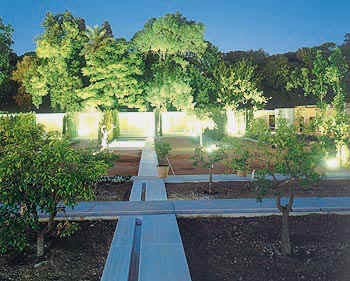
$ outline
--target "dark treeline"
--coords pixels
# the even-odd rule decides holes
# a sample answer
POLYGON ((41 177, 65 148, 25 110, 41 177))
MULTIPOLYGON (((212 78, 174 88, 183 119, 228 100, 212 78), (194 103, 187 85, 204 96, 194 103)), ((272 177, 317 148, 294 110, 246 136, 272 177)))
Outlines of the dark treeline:
MULTIPOLYGON (((159 18, 147 21, 143 29, 137 32, 130 41, 115 37, 107 20, 99 27, 89 28, 84 20, 67 12, 55 15, 48 13, 43 23, 44 32, 36 38, 37 49, 19 56, 11 49, 13 28, 0 20, 0 111, 25 111, 32 110, 44 112, 55 111, 72 111, 90 107, 101 109, 116 108, 120 110, 151 110, 155 108, 162 110, 189 110, 191 106, 200 114, 201 110, 212 111, 209 107, 224 108, 246 108, 260 106, 271 108, 315 104, 316 85, 312 90, 310 86, 317 75, 324 75, 317 67, 318 62, 328 69, 337 64, 330 58, 340 51, 345 60, 342 65, 350 65, 350 34, 346 34, 344 43, 339 46, 331 42, 313 47, 303 47, 294 52, 270 55, 263 50, 231 51, 220 54, 217 48, 204 39, 204 25, 187 19, 180 14, 169 14, 159 18), (167 34, 167 28, 173 28, 173 36, 167 34)), ((342 86, 344 91, 345 101, 349 101, 350 84, 349 71, 343 71, 342 86)), ((334 96, 334 92, 329 85, 325 100, 330 102, 334 96)), ((330 77, 324 77, 325 83, 331 84, 330 77)))
MULTIPOLYGON (((346 33, 344 43, 338 47, 335 43, 329 42, 325 43, 319 46, 311 47, 303 47, 294 52, 270 55, 262 49, 258 50, 240 51, 230 51, 223 54, 223 58, 226 64, 231 65, 245 58, 250 60, 257 65, 257 70, 259 78, 259 86, 263 92, 264 96, 271 99, 266 103, 266 108, 287 107, 291 107, 299 105, 308 105, 317 103, 314 96, 306 96, 303 89, 288 89, 287 85, 295 71, 305 68, 312 70, 317 51, 321 51, 327 58, 335 48, 339 47, 346 60, 347 65, 350 65, 350 35, 346 33)), ((347 101, 349 101, 350 85, 350 79, 347 75, 344 85, 347 101)))

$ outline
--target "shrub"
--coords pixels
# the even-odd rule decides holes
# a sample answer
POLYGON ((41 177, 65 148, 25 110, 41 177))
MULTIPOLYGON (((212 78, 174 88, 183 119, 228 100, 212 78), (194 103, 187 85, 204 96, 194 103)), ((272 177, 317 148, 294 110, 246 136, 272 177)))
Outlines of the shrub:
POLYGON ((155 148, 157 155, 159 164, 163 164, 167 163, 167 155, 168 157, 170 150, 171 152, 171 146, 169 143, 165 142, 164 142, 159 141, 155 142, 155 148))
POLYGON ((265 120, 261 118, 257 118, 250 121, 247 127, 246 136, 247 137, 258 140, 259 139, 263 138, 270 133, 270 129, 268 125, 265 120))
POLYGON ((102 126, 106 126, 107 131, 109 132, 108 137, 110 141, 119 137, 120 133, 119 118, 118 111, 116 110, 107 110, 103 112, 103 116, 101 121, 100 121, 98 134, 98 138, 99 144, 101 141, 101 130, 102 126))
POLYGON ((69 141, 45 134, 41 127, 32 122, 32 117, 27 115, 16 117, 6 117, 0 120, 0 138, 1 142, 0 159, 0 199, 5 219, 0 222, 0 239, 6 238, 6 232, 13 232, 15 241, 3 245, 1 251, 23 250, 27 238, 23 228, 36 232, 38 239, 38 256, 43 255, 43 237, 55 235, 57 229, 54 220, 59 210, 58 205, 62 203, 66 206, 73 206, 79 201, 92 198, 93 194, 92 186, 106 172, 107 166, 101 155, 95 156, 87 150, 76 150, 71 147, 69 141), (44 227, 39 227, 39 211, 49 214, 48 224, 44 227), (5 227, 7 225, 11 226, 11 231, 5 227))
POLYGON ((214 140, 219 141, 223 139, 225 137, 226 133, 226 129, 227 119, 226 112, 222 112, 218 110, 214 110, 212 113, 211 117, 215 123, 215 127, 211 129, 205 129, 204 134, 205 137, 214 140))
POLYGON ((63 119, 63 132, 62 132, 65 137, 69 139, 76 138, 78 135, 78 121, 77 114, 75 113, 66 113, 63 119))

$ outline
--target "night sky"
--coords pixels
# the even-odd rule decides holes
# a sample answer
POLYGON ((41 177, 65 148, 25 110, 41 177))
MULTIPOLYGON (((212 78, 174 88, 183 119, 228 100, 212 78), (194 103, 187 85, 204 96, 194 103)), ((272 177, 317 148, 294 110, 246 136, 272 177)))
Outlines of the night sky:
POLYGON ((84 18, 89 26, 100 24, 106 20, 110 22, 115 36, 130 39, 134 33, 142 28, 147 19, 178 11, 189 19, 202 22, 206 27, 206 39, 212 42, 223 51, 234 50, 263 49, 271 54, 293 51, 301 47, 313 46, 332 41, 338 44, 342 43, 344 34, 350 31, 350 0, 289 0, 272 1, 268 0, 237 0, 186 0, 171 1, 167 0, 102 0, 98 1, 88 0, 0 0, 0 15, 6 23, 10 24, 15 28, 13 49, 19 54, 35 49, 34 38, 42 32, 41 24, 47 11, 58 13, 68 9, 76 16, 84 18))

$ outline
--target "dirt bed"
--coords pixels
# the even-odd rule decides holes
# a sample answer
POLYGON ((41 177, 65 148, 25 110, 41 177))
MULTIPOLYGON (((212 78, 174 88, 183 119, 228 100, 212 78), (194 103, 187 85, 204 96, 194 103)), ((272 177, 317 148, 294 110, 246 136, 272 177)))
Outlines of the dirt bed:
POLYGON ((94 188, 94 192, 95 196, 94 200, 99 201, 128 201, 129 199, 130 194, 132 186, 132 182, 128 182, 126 183, 103 183, 97 184, 94 188))
POLYGON ((60 239, 53 242, 51 250, 47 254, 42 265, 36 268, 33 267, 37 262, 34 257, 34 253, 30 252, 25 255, 16 258, 5 256, 0 256, 0 280, 3 281, 93 281, 99 281, 101 276, 110 245, 117 222, 103 221, 105 222, 87 222, 79 223, 79 229, 72 237, 65 239, 60 239))
MULTIPOLYGON (((208 168, 198 165, 200 166, 194 166, 194 159, 190 159, 194 156, 191 154, 186 154, 181 153, 177 154, 170 154, 169 159, 170 163, 172 166, 176 175, 180 175, 201 174, 208 174, 208 168)), ((225 166, 223 162, 219 162, 214 165, 213 173, 214 172, 215 174, 219 174, 230 173, 229 169, 225 166)))
POLYGON ((276 216, 253 218, 183 218, 178 220, 181 234, 193 281, 230 281, 234 280, 249 281, 350 281, 350 216, 322 215, 310 215, 306 216, 292 217, 290 220, 291 240, 293 244, 294 253, 292 257, 284 257, 280 255, 279 231, 281 222, 280 217, 276 216))
MULTIPOLYGON (((317 185, 310 187, 296 187, 296 197, 329 197, 350 196, 350 181, 342 181, 323 181, 317 185)), ((212 184, 212 194, 210 195, 210 199, 222 199, 245 198, 256 198, 256 193, 254 189, 250 187, 247 182, 218 182, 212 184)), ((187 200, 193 200, 208 199, 208 185, 207 181, 202 183, 193 183, 171 184, 166 184, 167 195, 170 200, 182 199, 187 200)), ((282 190, 282 194, 287 195, 288 193, 288 186, 282 190)), ((269 192, 265 197, 272 197, 274 196, 273 192, 269 192)))
POLYGON ((120 157, 115 163, 114 166, 109 169, 108 174, 109 176, 120 175, 125 176, 129 175, 132 176, 136 176, 138 173, 139 163, 141 155, 141 151, 139 150, 121 150, 117 151, 112 152, 116 154, 120 157))

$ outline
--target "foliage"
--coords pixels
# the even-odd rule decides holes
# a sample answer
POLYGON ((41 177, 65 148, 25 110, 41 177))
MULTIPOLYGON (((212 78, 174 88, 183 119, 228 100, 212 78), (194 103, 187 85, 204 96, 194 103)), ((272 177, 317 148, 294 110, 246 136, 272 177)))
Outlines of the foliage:
POLYGON ((295 77, 294 81, 288 86, 293 87, 301 86, 305 90, 306 94, 313 95, 317 100, 318 106, 320 110, 316 118, 315 123, 316 130, 323 135, 323 140, 325 140, 329 137, 334 138, 338 153, 350 139, 350 131, 349 116, 345 113, 345 107, 344 78, 349 74, 348 66, 340 48, 336 48, 329 53, 326 57, 321 50, 317 51, 315 59, 312 65, 312 71, 306 68, 302 68, 301 74, 294 73, 295 77), (327 109, 327 101, 331 100, 334 112, 334 114, 328 114, 327 109))
POLYGON ((78 117, 76 113, 67 113, 64 115, 63 122, 63 134, 66 138, 71 139, 76 138, 78 135, 78 117))
POLYGON ((98 135, 98 140, 100 143, 101 137, 101 130, 102 126, 106 126, 107 131, 109 132, 108 139, 111 140, 115 139, 119 136, 120 132, 119 120, 118 111, 116 110, 107 110, 102 112, 103 116, 101 122, 100 120, 98 135))
POLYGON ((13 28, 9 25, 4 24, 1 17, 0 18, 0 86, 5 80, 9 75, 10 69, 10 58, 11 50, 10 46, 13 44, 12 38, 13 28))
POLYGON ((252 119, 249 123, 247 127, 246 136, 251 138, 254 139, 259 139, 263 141, 262 138, 266 139, 269 134, 270 130, 270 129, 265 119, 261 118, 256 118, 258 119, 252 119))
POLYGON ((192 159, 194 160, 193 165, 196 166, 200 165, 200 166, 204 167, 209 168, 214 164, 224 159, 226 155, 223 147, 216 147, 212 150, 214 151, 209 151, 208 148, 200 146, 196 146, 194 150, 193 158, 192 159))
POLYGON ((160 111, 173 109, 189 111, 193 109, 193 96, 191 84, 192 78, 187 71, 191 62, 196 61, 198 62, 206 50, 207 44, 204 40, 204 25, 188 20, 177 12, 176 14, 168 14, 157 19, 152 19, 147 22, 142 30, 136 33, 132 41, 138 51, 142 53, 145 59, 144 84, 144 88, 147 95, 147 102, 160 111))
POLYGON ((213 109, 211 112, 212 119, 215 124, 215 127, 207 128, 204 132, 204 136, 213 140, 218 141, 219 141, 224 138, 224 137, 226 133, 226 125, 227 119, 226 112, 222 112, 222 111, 213 109))
POLYGON ((105 26, 97 27, 93 29, 88 29, 88 41, 84 46, 83 52, 86 62, 86 66, 82 68, 83 73, 89 80, 90 84, 78 91, 78 96, 81 98, 85 108, 112 109, 117 108, 118 110, 122 106, 133 108, 139 108, 144 109, 143 99, 141 97, 140 77, 142 74, 142 61, 140 55, 132 50, 131 44, 123 39, 115 39, 106 33, 105 26))
POLYGON ((172 149, 170 144, 166 142, 160 141, 156 141, 155 144, 155 149, 158 159, 159 164, 162 164, 167 163, 167 158, 171 149, 172 149))
POLYGON ((162 61, 157 64, 153 65, 153 71, 154 75, 147 85, 146 88, 147 97, 146 98, 149 103, 161 111, 165 111, 170 108, 174 108, 180 110, 188 111, 193 108, 193 98, 191 94, 191 88, 188 84, 187 78, 183 73, 183 69, 178 65, 173 63, 169 60, 165 60, 167 61, 162 61))
POLYGON ((5 253, 10 252, 24 251, 28 246, 26 235, 27 227, 31 222, 25 217, 18 216, 19 209, 12 208, 0 206, 0 255, 5 253))
POLYGON ((250 61, 243 59, 235 64, 234 66, 226 66, 223 62, 218 66, 214 74, 214 76, 219 86, 218 100, 222 104, 224 108, 229 109, 254 108, 259 107, 266 103, 266 98, 262 95, 262 91, 259 90, 257 86, 256 67, 250 61))
POLYGON ((36 41, 37 45, 36 53, 40 61, 40 63, 35 74, 31 77, 29 87, 25 87, 26 91, 32 95, 33 104, 37 107, 42 103, 42 98, 47 95, 50 95, 51 108, 70 111, 77 111, 82 108, 80 97, 76 94, 76 90, 81 89, 84 85, 84 80, 82 74, 82 68, 85 64, 84 58, 81 53, 84 45, 87 40, 85 33, 85 22, 80 18, 76 18, 68 11, 64 13, 55 15, 48 13, 43 23, 44 29, 44 33, 40 35, 36 41))
POLYGON ((295 189, 298 185, 307 186, 319 180, 319 175, 315 170, 320 162, 323 155, 319 144, 312 143, 307 146, 304 142, 300 142, 296 129, 292 126, 288 126, 286 120, 280 119, 278 125, 274 133, 268 130, 263 130, 258 138, 258 150, 254 152, 249 151, 244 147, 236 147, 238 154, 243 156, 232 162, 234 167, 239 165, 240 169, 246 163, 246 170, 255 171, 252 184, 254 185, 257 192, 257 198, 261 200, 266 193, 267 189, 273 190, 276 197, 276 206, 283 215, 282 222, 282 253, 286 255, 291 255, 291 250, 288 226, 288 216, 293 207, 295 189), (289 191, 288 202, 283 206, 281 196, 281 189, 289 184, 289 191), (253 161, 246 161, 247 157, 260 162, 258 167, 253 161))
POLYGON ((31 79, 37 75, 37 68, 39 64, 38 60, 35 55, 25 55, 21 60, 17 62, 16 68, 12 73, 12 80, 16 81, 19 86, 17 91, 17 95, 14 98, 17 105, 21 108, 26 109, 30 109, 32 106, 32 99, 30 94, 26 92, 26 88, 29 89, 31 84, 31 79))
POLYGON ((147 21, 143 29, 135 34, 133 40, 136 47, 140 52, 145 53, 149 52, 160 53, 163 57, 166 55, 188 55, 192 53, 196 54, 200 54, 204 52, 206 47, 203 36, 204 32, 204 26, 203 24, 188 20, 179 13, 174 14, 167 14, 157 19, 153 18, 147 21))
MULTIPOLYGON (((88 151, 76 150, 71 147, 69 141, 45 134, 40 126, 36 125, 32 115, 20 115, 15 117, 11 116, 1 118, 0 135, 0 200, 9 215, 7 221, 10 219, 24 223, 26 228, 33 230, 39 235, 53 235, 56 229, 54 219, 59 209, 58 205, 62 203, 66 206, 74 206, 78 201, 88 199, 93 196, 92 185, 106 172, 107 166, 104 161, 100 160, 88 151), (49 221, 46 227, 39 228, 39 212, 46 212, 49 216, 49 221), (20 206, 21 212, 17 211, 20 206)), ((11 231, 16 232, 18 241, 26 241, 25 240, 22 224, 11 224, 11 231)), ((17 249, 22 251, 22 246, 17 249)))
POLYGON ((108 167, 112 167, 114 164, 119 158, 119 156, 117 154, 108 152, 106 151, 100 151, 100 152, 95 154, 94 157, 95 160, 98 161, 105 163, 108 167))
POLYGON ((231 160, 231 167, 233 171, 247 171, 247 168, 249 164, 249 160, 250 156, 248 151, 246 150, 238 150, 236 153, 235 157, 231 160))

